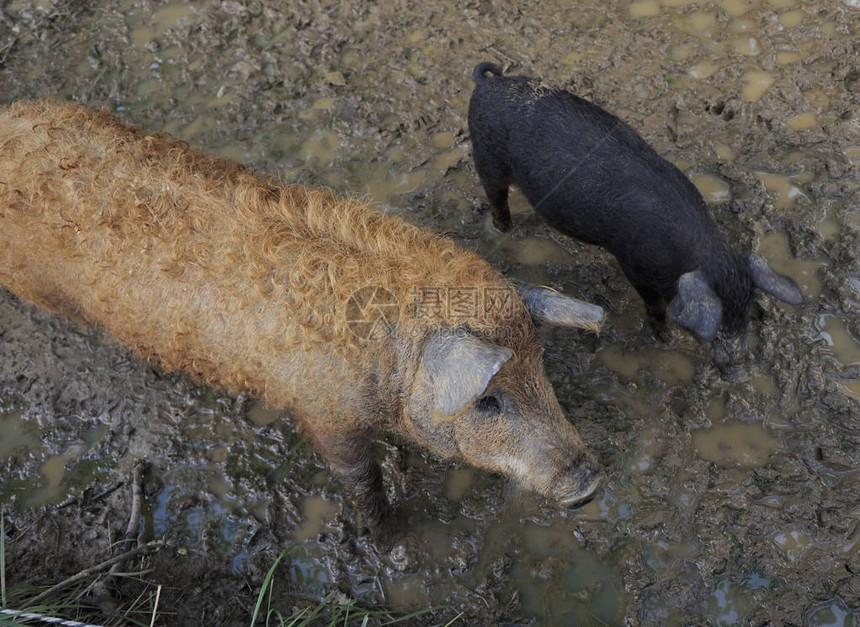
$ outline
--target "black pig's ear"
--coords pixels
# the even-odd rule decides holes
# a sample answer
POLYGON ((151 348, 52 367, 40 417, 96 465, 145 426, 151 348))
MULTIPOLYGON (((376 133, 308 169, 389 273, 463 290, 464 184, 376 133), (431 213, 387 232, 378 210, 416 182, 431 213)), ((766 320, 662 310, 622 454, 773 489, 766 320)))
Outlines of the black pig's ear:
POLYGON ((670 303, 670 312, 673 319, 676 323, 693 333, 703 340, 712 341, 721 323, 722 315, 722 304, 701 272, 696 271, 683 274, 679 279, 677 293, 670 303))
POLYGON ((429 340, 423 352, 420 377, 432 392, 435 406, 443 415, 454 415, 483 394, 492 378, 513 354, 510 349, 482 341, 467 332, 450 334, 438 333, 429 340))
POLYGON ((535 324, 542 324, 583 328, 599 332, 605 317, 604 310, 599 306, 566 296, 550 288, 523 284, 515 284, 515 289, 530 313, 535 324))
POLYGON ((770 268, 764 259, 758 255, 751 253, 747 256, 748 266, 754 285, 761 290, 770 294, 778 299, 791 305, 798 306, 803 303, 803 298, 799 288, 793 280, 776 272, 770 268))

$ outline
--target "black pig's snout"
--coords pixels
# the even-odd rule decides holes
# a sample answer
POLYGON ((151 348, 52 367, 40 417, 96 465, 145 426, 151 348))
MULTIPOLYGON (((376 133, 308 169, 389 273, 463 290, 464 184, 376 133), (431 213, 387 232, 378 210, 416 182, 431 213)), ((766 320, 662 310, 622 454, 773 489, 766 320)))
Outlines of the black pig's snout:
POLYGON ((710 352, 713 362, 717 367, 722 377, 727 380, 733 380, 739 377, 743 372, 743 364, 746 359, 746 342, 742 335, 727 337, 720 334, 711 342, 710 352))
POLYGON ((742 365, 735 363, 734 364, 718 365, 718 368, 721 376, 727 381, 735 381, 743 375, 744 369, 742 365))

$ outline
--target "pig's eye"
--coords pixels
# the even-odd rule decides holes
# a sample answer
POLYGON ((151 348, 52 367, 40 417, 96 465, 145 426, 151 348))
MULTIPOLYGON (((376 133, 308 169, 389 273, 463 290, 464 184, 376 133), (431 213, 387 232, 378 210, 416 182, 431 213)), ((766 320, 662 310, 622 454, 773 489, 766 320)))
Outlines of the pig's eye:
POLYGON ((493 395, 488 395, 479 399, 476 405, 476 408, 479 412, 497 414, 501 412, 501 404, 498 398, 493 395))

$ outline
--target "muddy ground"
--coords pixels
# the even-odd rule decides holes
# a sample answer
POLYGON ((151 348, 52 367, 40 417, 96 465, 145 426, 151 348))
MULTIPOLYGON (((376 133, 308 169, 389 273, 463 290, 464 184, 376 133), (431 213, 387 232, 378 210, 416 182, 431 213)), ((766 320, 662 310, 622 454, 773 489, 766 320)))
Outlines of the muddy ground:
POLYGON ((233 398, 150 368, 103 334, 37 310, 0 290, 0 502, 6 526, 7 586, 49 585, 109 557, 128 524, 133 466, 146 461, 141 531, 165 545, 124 568, 143 572, 89 592, 97 621, 118 623, 123 612, 148 623, 157 585, 162 585, 158 624, 246 625, 265 572, 284 548, 291 547, 276 575, 272 604, 283 612, 329 595, 370 607, 438 608, 413 623, 442 624, 462 611, 464 624, 551 625, 854 625, 860 618, 860 274, 858 242, 860 194, 860 11, 853 0, 596 1, 503 3, 469 2, 455 9, 424 2, 196 2, 3 0, 0 4, 0 101, 52 96, 102 106, 147 129, 164 130, 281 179, 361 195, 408 220, 451 235, 513 277, 540 282, 606 306, 611 318, 600 337, 566 330, 546 333, 546 365, 563 408, 599 457, 609 478, 597 499, 578 511, 561 511, 488 474, 435 460, 408 444, 381 437, 377 453, 407 532, 390 553, 378 554, 366 538, 356 538, 352 508, 317 456, 282 416, 272 415, 251 398, 233 398), (515 230, 505 237, 492 229, 470 158, 466 120, 471 68, 484 59, 575 91, 623 117, 700 185, 717 220, 739 248, 753 248, 801 284, 807 303, 795 309, 761 296, 765 316, 750 328, 751 361, 743 378, 727 383, 713 370, 694 341, 676 329, 671 345, 657 343, 642 324, 644 309, 609 255, 552 233, 515 194, 515 230))

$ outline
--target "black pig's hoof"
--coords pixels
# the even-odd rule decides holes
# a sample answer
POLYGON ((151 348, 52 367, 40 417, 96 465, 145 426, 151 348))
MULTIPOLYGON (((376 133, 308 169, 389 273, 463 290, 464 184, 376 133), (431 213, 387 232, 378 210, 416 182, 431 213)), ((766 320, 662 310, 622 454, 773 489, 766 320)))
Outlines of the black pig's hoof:
POLYGON ((648 318, 649 326, 652 333, 656 340, 664 344, 667 344, 671 342, 672 334, 671 329, 664 318, 663 320, 652 318, 648 318))
POLYGON ((494 227, 498 230, 502 232, 507 232, 511 230, 513 226, 511 218, 508 216, 506 219, 500 220, 494 217, 493 220, 494 227))

